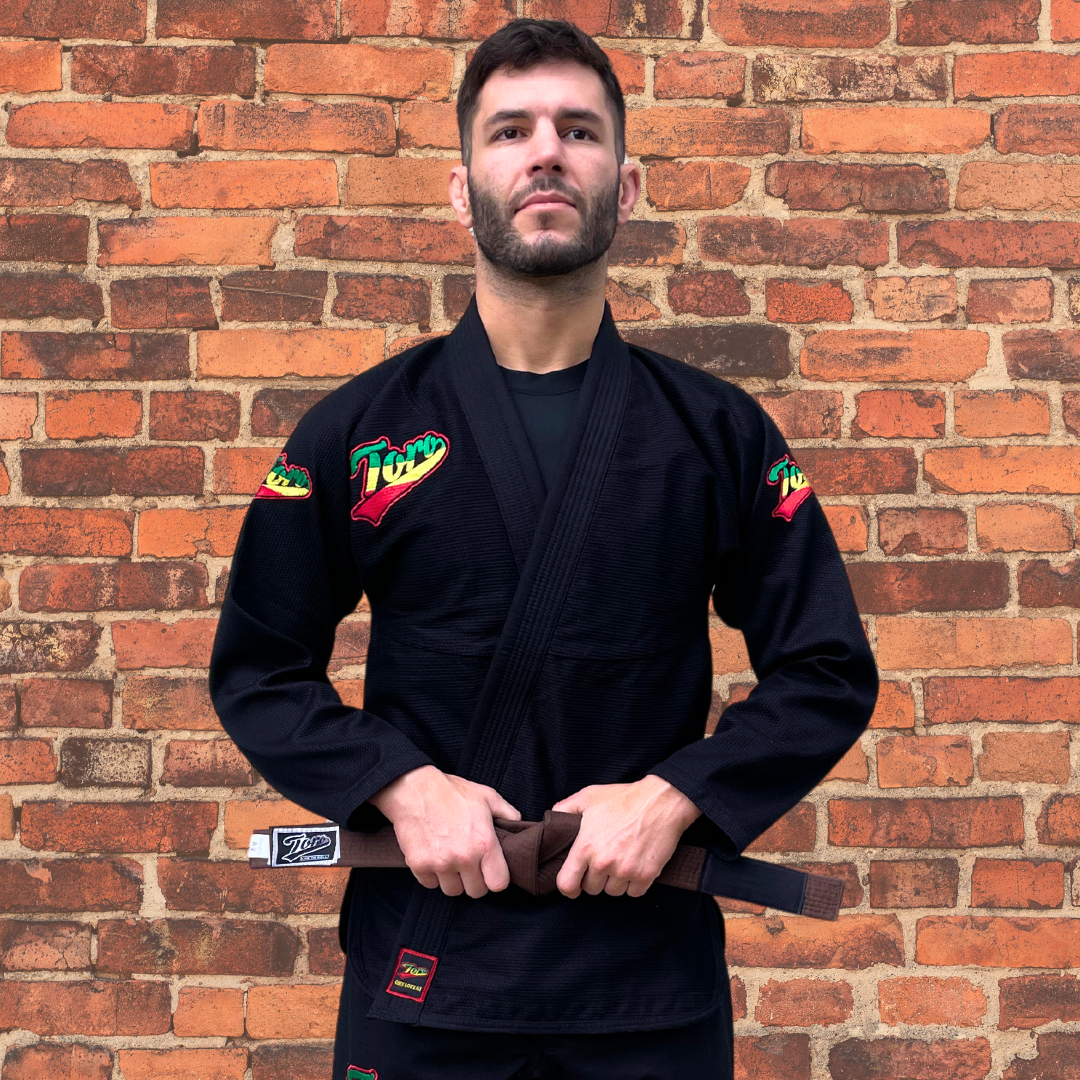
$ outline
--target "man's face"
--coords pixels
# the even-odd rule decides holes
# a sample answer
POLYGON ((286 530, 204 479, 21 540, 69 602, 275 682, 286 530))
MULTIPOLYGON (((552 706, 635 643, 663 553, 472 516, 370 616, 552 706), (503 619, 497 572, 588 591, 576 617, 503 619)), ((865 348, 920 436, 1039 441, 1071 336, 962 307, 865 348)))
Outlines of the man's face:
POLYGON ((614 119, 602 82, 593 70, 571 62, 545 63, 523 71, 494 73, 481 89, 472 129, 472 149, 466 184, 474 238, 486 258, 496 266, 526 276, 564 275, 599 259, 610 246, 618 223, 624 219, 620 202, 621 170, 615 158, 614 119))

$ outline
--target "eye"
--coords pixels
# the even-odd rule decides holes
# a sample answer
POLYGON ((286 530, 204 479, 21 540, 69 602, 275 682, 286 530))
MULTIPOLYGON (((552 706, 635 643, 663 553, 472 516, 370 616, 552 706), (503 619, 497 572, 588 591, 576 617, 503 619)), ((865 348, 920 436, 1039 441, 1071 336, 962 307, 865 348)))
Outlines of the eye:
POLYGON ((521 133, 521 129, 519 128, 508 127, 508 128, 499 129, 494 135, 494 139, 498 140, 502 139, 502 136, 508 134, 515 138, 521 133))
MULTIPOLYGON (((585 139, 595 140, 595 136, 588 129, 582 128, 574 128, 568 130, 567 134, 570 135, 584 136, 585 139)), ((581 138, 577 138, 573 141, 585 141, 581 138)))

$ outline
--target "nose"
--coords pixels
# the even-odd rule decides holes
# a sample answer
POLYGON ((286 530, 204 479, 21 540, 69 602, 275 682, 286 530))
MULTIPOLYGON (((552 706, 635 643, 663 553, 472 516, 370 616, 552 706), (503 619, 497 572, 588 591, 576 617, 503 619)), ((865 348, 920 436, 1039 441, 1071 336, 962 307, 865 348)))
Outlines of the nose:
POLYGON ((530 171, 533 175, 546 172, 563 173, 565 162, 563 142, 555 125, 550 119, 542 118, 538 122, 529 142, 529 147, 531 154, 530 171))

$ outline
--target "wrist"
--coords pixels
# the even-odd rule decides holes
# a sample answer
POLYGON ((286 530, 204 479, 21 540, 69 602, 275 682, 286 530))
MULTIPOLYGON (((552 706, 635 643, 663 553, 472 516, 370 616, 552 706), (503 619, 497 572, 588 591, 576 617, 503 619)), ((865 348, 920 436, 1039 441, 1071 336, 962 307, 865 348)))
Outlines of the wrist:
POLYGON ((381 811, 386 818, 392 822, 404 812, 417 804, 417 786, 428 782, 441 771, 432 765, 423 765, 402 774, 369 797, 367 801, 381 811))
POLYGON ((642 782, 647 782, 656 788, 659 798, 667 809, 668 813, 677 821, 684 830, 702 814, 701 810, 690 798, 664 778, 651 773, 646 775, 642 782))

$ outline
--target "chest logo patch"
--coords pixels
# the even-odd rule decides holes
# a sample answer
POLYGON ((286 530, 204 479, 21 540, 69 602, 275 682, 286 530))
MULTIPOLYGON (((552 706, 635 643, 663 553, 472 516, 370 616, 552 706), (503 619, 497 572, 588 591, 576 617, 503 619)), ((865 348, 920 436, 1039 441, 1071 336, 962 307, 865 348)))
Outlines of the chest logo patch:
POLYGON ((766 478, 769 485, 780 485, 780 496, 777 506, 773 508, 772 515, 790 522, 795 512, 812 492, 809 481, 791 456, 786 454, 770 467, 766 478))
POLYGON ((311 492, 311 479, 308 470, 300 466, 290 465, 287 461, 287 455, 283 452, 279 456, 256 493, 255 498, 270 499, 296 498, 301 499, 309 498, 311 492))
POLYGON ((422 435, 405 442, 402 447, 393 447, 385 436, 356 446, 350 453, 350 478, 360 477, 363 494, 351 512, 351 519, 358 521, 363 520, 377 526, 389 508, 437 469, 448 456, 449 441, 446 436, 434 431, 427 431, 422 435))
POLYGON ((386 992, 398 996, 422 1002, 427 994, 433 974, 438 962, 436 957, 402 948, 399 955, 396 967, 386 992))
POLYGON ((376 1070, 372 1069, 368 1069, 352 1065, 347 1066, 346 1080, 378 1080, 378 1074, 376 1070))

